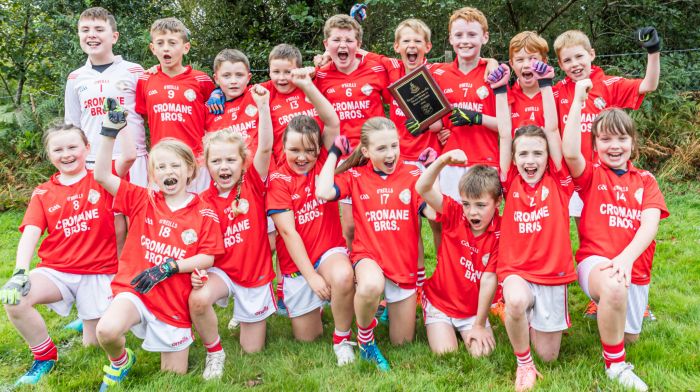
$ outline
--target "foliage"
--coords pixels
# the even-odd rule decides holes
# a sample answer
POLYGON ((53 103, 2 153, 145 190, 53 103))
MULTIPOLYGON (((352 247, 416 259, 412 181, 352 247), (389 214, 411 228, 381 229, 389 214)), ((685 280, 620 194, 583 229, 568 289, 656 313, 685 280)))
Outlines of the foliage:
MULTIPOLYGON (((40 145, 35 143, 48 118, 63 117, 61 100, 67 74, 84 63, 85 57, 78 44, 76 26, 80 12, 90 6, 103 6, 116 14, 120 36, 114 52, 148 68, 156 62, 148 49, 150 23, 157 18, 171 16, 181 18, 192 31, 192 49, 185 61, 210 73, 212 60, 219 50, 227 47, 242 49, 250 58, 255 82, 267 79, 267 53, 275 44, 285 42, 299 46, 308 64, 313 55, 323 51, 323 22, 331 15, 349 10, 354 2, 345 0, 252 0, 248 1, 214 0, 162 2, 151 0, 0 0, 0 118, 0 135, 12 134, 11 138, 0 141, 0 182, 20 196, 35 185, 28 177, 15 175, 19 165, 15 149, 20 147, 31 171, 40 160, 40 145), (30 122, 18 123, 18 118, 31 118, 30 122)), ((604 0, 555 0, 545 3, 535 0, 490 2, 481 0, 469 3, 484 12, 489 21, 490 39, 482 54, 505 61, 510 37, 523 29, 538 30, 551 44, 557 35, 567 29, 579 28, 588 34, 598 55, 596 62, 610 73, 634 77, 642 77, 647 58, 633 42, 632 32, 642 25, 655 25, 662 36, 664 49, 697 49, 689 52, 663 53, 661 86, 658 91, 649 95, 640 111, 634 114, 644 140, 642 165, 670 178, 698 178, 700 117, 698 113, 698 95, 689 92, 700 90, 700 52, 696 47, 700 39, 700 29, 687 27, 700 25, 696 2, 691 0, 621 0, 612 2, 604 0)), ((369 16, 363 25, 364 33, 363 48, 392 56, 394 26, 407 17, 422 18, 432 29, 433 49, 429 56, 433 62, 450 60, 452 51, 447 38, 447 23, 451 12, 466 3, 454 0, 367 0, 369 16)), ((0 210, 5 203, 5 191, 1 191, 0 210)))

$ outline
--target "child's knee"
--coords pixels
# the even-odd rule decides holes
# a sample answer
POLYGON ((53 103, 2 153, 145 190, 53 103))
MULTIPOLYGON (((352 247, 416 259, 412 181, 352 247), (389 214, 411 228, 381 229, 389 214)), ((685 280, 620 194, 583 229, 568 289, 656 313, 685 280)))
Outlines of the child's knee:
POLYGON ((204 314, 208 308, 212 305, 209 301, 209 297, 204 291, 204 289, 197 290, 193 290, 190 295, 188 301, 190 313, 194 315, 204 314))
POLYGON ((631 344, 636 343, 639 339, 639 334, 624 333, 624 340, 625 344, 631 344))
POLYGON ((122 332, 114 325, 108 321, 105 321, 105 318, 101 318, 96 327, 96 336, 97 340, 101 345, 113 343, 120 339, 122 336, 122 332))

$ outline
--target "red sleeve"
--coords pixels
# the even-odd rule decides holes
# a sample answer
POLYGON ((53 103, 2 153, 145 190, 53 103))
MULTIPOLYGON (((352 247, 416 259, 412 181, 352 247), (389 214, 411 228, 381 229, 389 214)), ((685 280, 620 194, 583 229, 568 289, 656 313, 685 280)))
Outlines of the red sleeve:
POLYGON ((489 261, 485 268, 484 272, 496 273, 499 255, 499 242, 498 240, 493 243, 493 247, 489 250, 483 250, 486 251, 490 251, 489 261))
POLYGON ((141 187, 130 183, 124 179, 120 179, 120 185, 114 199, 113 209, 115 212, 119 212, 127 216, 133 216, 143 208, 149 201, 151 196, 146 188, 141 187))
POLYGON ((337 199, 342 199, 348 196, 351 196, 352 190, 352 180, 355 174, 357 173, 354 168, 348 170, 343 173, 336 175, 334 179, 334 185, 337 191, 337 199))
POLYGON ((642 205, 642 210, 653 208, 658 208, 661 212, 661 219, 667 218, 670 215, 666 205, 664 197, 660 190, 657 182, 654 176, 650 173, 646 171, 641 171, 642 179, 644 186, 644 191, 642 205))
POLYGON ((463 214, 462 206, 450 197, 443 194, 442 197, 442 208, 443 212, 437 214, 437 221, 441 222, 443 229, 449 231, 461 224, 461 218, 463 214))
POLYGON ((146 87, 147 79, 143 79, 139 78, 137 82, 135 102, 135 111, 142 115, 147 116, 146 99, 145 91, 146 87))
POLYGON ((18 231, 23 232, 25 227, 28 225, 39 227, 43 232, 47 227, 48 225, 43 204, 39 197, 39 193, 43 193, 47 190, 36 187, 33 193, 21 224, 18 231))
POLYGON ((267 211, 276 210, 288 210, 293 211, 293 207, 290 189, 292 181, 291 177, 285 174, 278 172, 274 172, 269 177, 269 183, 267 195, 266 197, 267 211))
MULTIPOLYGON (((213 255, 216 256, 224 253, 223 238, 219 222, 215 221, 209 214, 202 214, 202 226, 199 234, 201 239, 198 241, 197 254, 213 255)), ((202 204, 208 206, 207 202, 202 204)))
POLYGON ((585 193, 589 190, 592 182, 593 172, 593 166, 591 162, 585 159, 585 166, 584 170, 579 177, 573 178, 574 188, 577 192, 585 193))
MULTIPOLYGON (((199 81, 201 96, 203 97, 203 102, 206 102, 209 98, 212 92, 216 87, 216 86, 213 81, 209 77, 206 81, 200 80, 202 81, 199 81)), ((203 75, 204 75, 209 76, 203 73, 203 75)))
POLYGON ((629 108, 635 110, 639 109, 644 98, 644 94, 639 95, 639 87, 643 80, 641 79, 627 79, 619 77, 616 77, 606 80, 606 82, 614 81, 610 86, 610 90, 612 94, 612 99, 611 106, 616 107, 629 108))

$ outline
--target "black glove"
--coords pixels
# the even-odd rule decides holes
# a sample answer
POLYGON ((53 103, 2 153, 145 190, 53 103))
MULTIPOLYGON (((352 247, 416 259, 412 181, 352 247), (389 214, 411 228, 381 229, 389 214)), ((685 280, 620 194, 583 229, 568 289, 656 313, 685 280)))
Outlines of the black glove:
POLYGON ((405 126, 407 130, 412 136, 417 137, 428 131, 428 128, 424 129, 425 130, 420 130, 420 123, 416 120, 412 118, 408 118, 404 123, 405 126))
POLYGON ((103 117, 102 127, 100 133, 101 135, 113 138, 116 138, 121 129, 122 129, 127 125, 126 118, 127 113, 117 102, 114 98, 106 98, 103 107, 105 113, 103 117))
POLYGON ((136 291, 142 294, 146 294, 156 285, 179 271, 179 267, 176 261, 172 258, 168 258, 165 263, 164 263, 159 266, 154 266, 143 271, 133 279, 130 283, 136 291))
POLYGON ((452 113, 449 118, 453 125, 457 126, 474 125, 482 125, 482 114, 474 111, 459 109, 461 108, 453 108, 452 113))
POLYGON ((635 38, 640 46, 646 49, 650 55, 660 51, 661 47, 661 42, 656 29, 652 26, 649 26, 638 29, 635 33, 635 38))

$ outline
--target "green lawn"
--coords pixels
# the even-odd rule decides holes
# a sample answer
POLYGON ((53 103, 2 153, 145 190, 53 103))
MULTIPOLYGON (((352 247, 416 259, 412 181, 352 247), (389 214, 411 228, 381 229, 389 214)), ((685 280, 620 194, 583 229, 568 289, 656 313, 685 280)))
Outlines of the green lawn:
MULTIPOLYGON (((332 324, 329 310, 323 315, 326 331, 322 339, 312 344, 297 343, 293 340, 288 319, 274 316, 269 319, 268 342, 263 353, 243 356, 238 344, 238 332, 231 332, 225 329, 231 308, 220 311, 220 330, 227 357, 227 369, 221 382, 204 382, 201 377, 205 355, 200 340, 190 350, 190 371, 185 377, 159 373, 159 355, 141 350, 139 340, 129 335, 128 346, 134 349, 139 360, 124 384, 125 390, 206 390, 239 389, 308 391, 313 390, 487 390, 491 391, 512 390, 515 362, 501 321, 493 320, 498 347, 490 358, 473 360, 462 346, 458 353, 437 357, 430 352, 423 327, 419 327, 416 342, 400 347, 389 345, 387 327, 377 327, 378 342, 393 368, 389 374, 381 374, 368 364, 358 363, 337 369, 331 346, 332 324)), ((662 184, 671 215, 660 226, 650 301, 658 322, 645 324, 639 343, 627 348, 628 358, 636 367, 635 371, 655 390, 674 391, 700 391, 700 240, 700 184, 662 184)), ((621 390, 604 376, 601 351, 595 322, 582 318, 587 300, 575 283, 570 290, 570 309, 573 326, 564 338, 559 360, 550 364, 536 363, 544 378, 538 384, 538 390, 584 391, 621 390)), ((98 389, 106 357, 99 348, 83 348, 77 335, 60 329, 69 319, 62 319, 42 307, 51 335, 59 348, 60 361, 56 369, 37 389, 54 391, 93 390, 98 389)), ((14 382, 27 368, 31 361, 31 353, 3 313, 0 317, 0 391, 9 390, 14 382)), ((0 213, 0 282, 4 282, 11 274, 22 211, 0 213)), ((427 244, 427 264, 429 273, 435 265, 434 249, 427 244)), ((426 226, 423 234, 426 245, 430 234, 426 226)))

